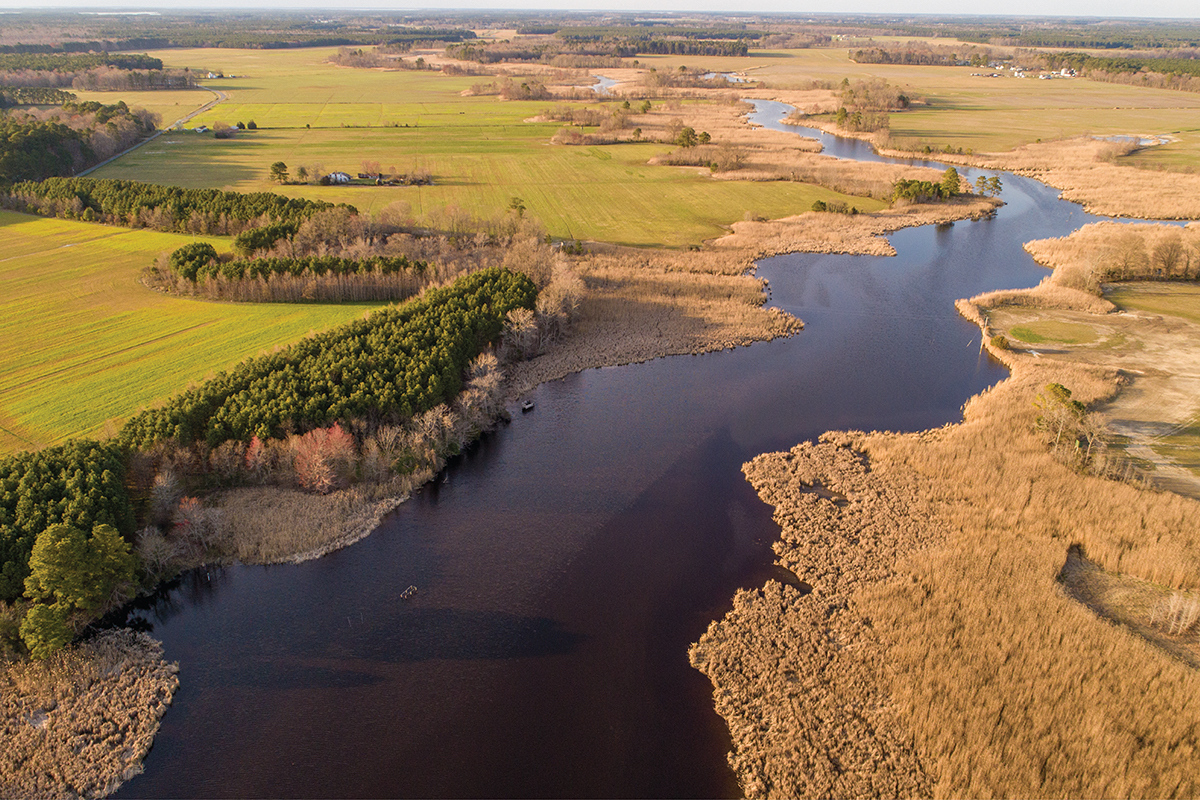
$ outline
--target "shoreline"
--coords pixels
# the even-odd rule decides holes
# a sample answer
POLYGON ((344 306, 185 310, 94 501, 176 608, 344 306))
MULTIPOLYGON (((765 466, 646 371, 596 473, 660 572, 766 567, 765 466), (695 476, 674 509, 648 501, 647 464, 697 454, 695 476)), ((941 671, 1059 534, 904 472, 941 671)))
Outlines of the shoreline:
POLYGON ((777 562, 813 588, 808 596, 775 582, 736 594, 733 610, 710 626, 688 655, 714 685, 714 705, 728 724, 735 746, 728 759, 748 797, 1056 795, 1195 793, 1199 787, 1190 761, 1174 749, 1200 715, 1188 709, 1168 723, 1142 711, 1142 703, 1177 702, 1200 689, 1200 674, 1152 642, 1113 626, 1059 584, 1072 553, 1084 553, 1100 569, 1163 586, 1200 588, 1200 566, 1194 554, 1199 503, 1077 473, 1055 460, 1033 429, 1033 397, 1045 383, 1062 381, 1087 403, 1107 398, 1118 390, 1116 372, 1086 365, 1044 361, 991 344, 987 319, 970 299, 956 302, 960 314, 979 325, 988 351, 1010 369, 1010 376, 966 403, 962 422, 913 434, 830 432, 786 452, 759 455, 742 469, 782 529, 777 562), (1106 779, 1097 761, 1127 750, 1135 736, 1146 768, 1106 779), (1021 752, 1011 763, 987 760, 987 752, 1021 752), (1026 765, 1054 758, 1055 769, 1030 774, 1026 765), (1150 524, 1144 538, 1128 542, 1123 531, 1150 524), (1105 721, 1081 730, 1075 720, 1099 713, 1105 721), (1010 647, 999 673, 989 652, 1010 647), (1149 697, 1129 686, 1155 686, 1149 697), (996 725, 996 712, 1013 723, 996 725))

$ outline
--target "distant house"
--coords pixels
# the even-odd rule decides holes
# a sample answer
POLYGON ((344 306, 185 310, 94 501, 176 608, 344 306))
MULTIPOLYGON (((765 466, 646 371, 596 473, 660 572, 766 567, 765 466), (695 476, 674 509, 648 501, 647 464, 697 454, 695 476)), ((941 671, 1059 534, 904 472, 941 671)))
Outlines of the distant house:
POLYGON ((337 171, 330 173, 327 177, 330 184, 347 184, 351 182, 351 176, 344 172, 337 171))
POLYGON ((194 127, 194 131, 198 133, 206 133, 209 129, 206 125, 202 125, 195 128, 194 127))

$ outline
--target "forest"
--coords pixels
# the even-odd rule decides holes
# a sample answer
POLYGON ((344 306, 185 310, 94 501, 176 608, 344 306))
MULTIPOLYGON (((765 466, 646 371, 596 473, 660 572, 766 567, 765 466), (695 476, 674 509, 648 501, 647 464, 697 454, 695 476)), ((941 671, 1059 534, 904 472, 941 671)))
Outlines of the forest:
POLYGON ((60 108, 43 111, 11 111, 0 116, 0 190, 18 182, 41 180, 48 177, 67 175, 92 165, 128 147, 154 130, 157 124, 154 116, 140 110, 132 110, 123 102, 111 105, 68 102, 60 108))
POLYGON ((30 87, 0 86, 0 108, 23 105, 61 105, 73 102, 78 98, 74 94, 60 89, 45 87, 30 87))
POLYGON ((125 486, 124 454, 119 446, 79 440, 37 451, 23 452, 0 460, 0 600, 11 602, 24 594, 30 554, 39 533, 53 525, 64 524, 90 531, 95 524, 111 525, 127 537, 134 534, 134 514, 125 486))

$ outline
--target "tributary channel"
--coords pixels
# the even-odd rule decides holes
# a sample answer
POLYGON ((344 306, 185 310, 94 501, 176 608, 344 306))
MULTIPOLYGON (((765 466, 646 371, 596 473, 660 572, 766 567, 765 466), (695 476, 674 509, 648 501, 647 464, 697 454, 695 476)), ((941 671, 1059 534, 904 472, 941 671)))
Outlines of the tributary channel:
MULTIPOLYGON (((736 795, 739 790, 725 760, 730 738, 712 707, 710 683, 687 664, 687 647, 727 610, 736 589, 795 577, 771 565, 778 529, 741 474, 740 465, 761 452, 784 449, 831 429, 919 430, 959 420, 962 403, 1007 373, 981 353, 978 328, 956 316, 953 300, 993 289, 1031 286, 1047 274, 1020 247, 1029 239, 1065 235, 1093 218, 1039 182, 1004 174, 1004 205, 992 219, 899 231, 890 237, 899 255, 893 258, 799 254, 766 259, 757 272, 770 280, 771 302, 803 319, 807 328, 791 338, 709 355, 662 358, 645 364, 590 370, 542 386, 531 395, 537 406, 486 438, 358 544, 307 564, 264 567, 241 566, 193 573, 140 616, 181 668, 179 688, 141 775, 121 787, 122 797, 407 797, 659 797, 736 795)), ((778 124, 788 107, 756 100, 755 122, 820 138, 833 156, 878 159, 866 144, 778 124)))

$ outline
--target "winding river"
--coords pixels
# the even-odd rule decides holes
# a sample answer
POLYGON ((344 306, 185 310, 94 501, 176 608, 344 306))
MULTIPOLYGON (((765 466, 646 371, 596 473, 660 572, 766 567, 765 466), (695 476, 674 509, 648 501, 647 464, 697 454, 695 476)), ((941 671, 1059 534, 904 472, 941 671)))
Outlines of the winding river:
MULTIPOLYGON (((739 790, 725 761, 729 737, 712 707, 710 683, 687 665, 686 647, 726 610, 736 589, 796 578, 772 565, 771 545, 779 530, 739 472, 743 461, 838 428, 917 430, 958 420, 963 401, 1006 375, 980 352, 978 329, 955 315, 953 300, 988 290, 1033 285, 1046 274, 1020 247, 1027 239, 1063 235, 1094 218, 1035 181, 1005 174, 1004 207, 991 219, 894 233, 895 258, 801 255, 774 257, 758 265, 771 287, 771 303, 798 315, 808 327, 798 336, 715 354, 666 358, 640 365, 592 370, 541 386, 533 396, 537 407, 478 444, 360 544, 299 566, 239 567, 193 574, 137 615, 181 665, 181 685, 141 775, 121 787, 121 797, 400 796, 734 796, 739 790)), ((814 132, 835 156, 879 159, 866 145, 814 132)), ((755 122, 803 134, 804 130, 778 124, 788 107, 756 100, 755 122)))

